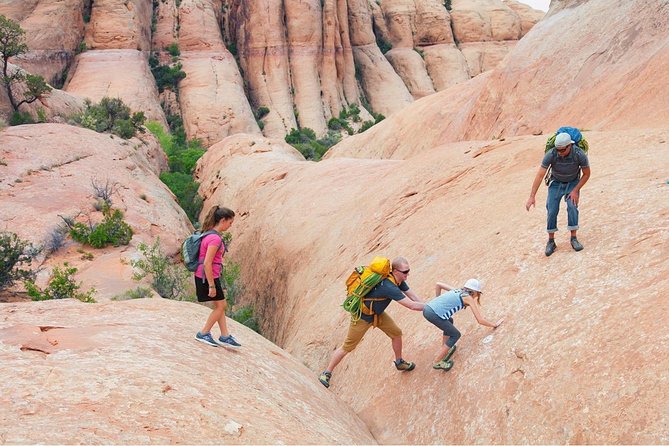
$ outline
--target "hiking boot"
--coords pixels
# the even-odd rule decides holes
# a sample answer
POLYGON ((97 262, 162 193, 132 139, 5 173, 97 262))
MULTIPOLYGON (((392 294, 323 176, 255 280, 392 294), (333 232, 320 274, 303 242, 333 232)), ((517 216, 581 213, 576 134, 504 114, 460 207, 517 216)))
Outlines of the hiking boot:
POLYGON ((397 370, 404 371, 410 371, 414 369, 416 364, 412 362, 408 362, 400 358, 400 359, 394 361, 395 367, 396 365, 397 370))
POLYGON ((215 347, 219 346, 218 345, 213 338, 210 333, 203 334, 200 332, 198 332, 195 337, 195 339, 199 341, 215 347))
POLYGON ((319 381, 327 388, 329 388, 330 384, 330 380, 332 376, 332 373, 327 371, 323 371, 319 378, 319 381))
POLYGON ((571 244, 572 248, 576 251, 580 251, 584 249, 583 245, 577 240, 577 237, 573 236, 571 238, 571 244))
POLYGON ((554 240, 555 239, 549 239, 546 246, 545 253, 545 254, 547 257, 553 254, 556 249, 556 244, 554 240))
POLYGON ((448 371, 453 367, 454 363, 452 360, 448 360, 444 359, 433 365, 433 369, 438 369, 446 371, 448 371))
POLYGON ((227 336, 220 336, 218 340, 218 344, 225 347, 232 347, 236 348, 241 347, 241 344, 231 335, 227 336))
POLYGON ((456 350, 456 345, 453 345, 449 350, 445 357, 441 360, 444 362, 448 361, 455 352, 456 350))

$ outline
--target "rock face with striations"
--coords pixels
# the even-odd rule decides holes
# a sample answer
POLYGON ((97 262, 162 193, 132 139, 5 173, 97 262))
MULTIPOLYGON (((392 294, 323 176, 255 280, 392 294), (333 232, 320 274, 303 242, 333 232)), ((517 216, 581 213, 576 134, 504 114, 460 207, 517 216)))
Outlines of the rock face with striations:
POLYGON ((462 82, 495 66, 513 44, 538 20, 537 12, 520 6, 510 8, 499 0, 458 0, 450 11, 438 0, 386 0, 379 4, 370 0, 280 1, 198 0, 168 1, 68 0, 57 4, 46 0, 7 2, 0 6, 0 11, 19 21, 26 30, 31 51, 14 62, 28 71, 42 74, 58 87, 64 84, 67 91, 97 101, 104 95, 118 96, 134 109, 167 126, 167 119, 160 106, 169 114, 182 117, 188 138, 198 138, 206 147, 235 133, 250 133, 282 138, 294 128, 311 128, 320 136, 328 132, 330 119, 355 106, 359 108, 361 121, 374 121, 371 112, 391 116, 417 99, 462 82), (150 51, 162 65, 180 66, 186 76, 179 84, 178 94, 171 88, 158 94, 148 74, 150 51))
POLYGON ((0 2, 0 14, 18 22, 26 33, 26 42, 30 51, 12 61, 30 73, 41 75, 50 83, 62 85, 65 80, 64 74, 71 63, 84 35, 84 25, 83 16, 85 0, 63 0, 58 2, 39 0, 13 0, 0 2))
POLYGON ((445 142, 497 138, 511 135, 548 133, 567 123, 583 128, 614 129, 621 126, 643 128, 663 125, 669 118, 669 102, 664 94, 656 94, 664 88, 662 75, 669 67, 669 47, 665 44, 669 27, 669 15, 664 2, 654 1, 646 7, 644 2, 629 2, 612 9, 605 0, 593 0, 569 7, 559 4, 507 55, 503 65, 457 88, 435 94, 411 105, 404 114, 386 120, 363 134, 347 139, 329 151, 327 156, 352 156, 394 158, 405 158, 445 142), (621 31, 615 37, 604 30, 603 25, 614 27, 621 31), (552 37, 559 33, 564 35, 557 47, 552 37), (578 66, 578 70, 564 69, 565 61, 571 66, 578 66), (424 120, 416 121, 412 116, 422 116, 424 120))

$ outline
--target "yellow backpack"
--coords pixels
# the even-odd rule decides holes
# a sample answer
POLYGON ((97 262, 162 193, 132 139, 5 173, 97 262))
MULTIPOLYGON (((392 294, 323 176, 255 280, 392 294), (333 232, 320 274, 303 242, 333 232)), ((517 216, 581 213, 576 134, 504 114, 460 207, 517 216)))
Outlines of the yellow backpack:
MULTIPOLYGON (((360 320, 361 314, 370 315, 375 315, 371 308, 367 307, 363 302, 363 298, 367 293, 384 279, 389 278, 395 282, 391 274, 391 261, 387 258, 378 256, 373 258, 372 262, 367 266, 359 266, 355 268, 346 281, 347 297, 342 306, 346 311, 350 313, 353 321, 360 320)), ((369 298, 370 301, 380 301, 387 298, 369 298)))

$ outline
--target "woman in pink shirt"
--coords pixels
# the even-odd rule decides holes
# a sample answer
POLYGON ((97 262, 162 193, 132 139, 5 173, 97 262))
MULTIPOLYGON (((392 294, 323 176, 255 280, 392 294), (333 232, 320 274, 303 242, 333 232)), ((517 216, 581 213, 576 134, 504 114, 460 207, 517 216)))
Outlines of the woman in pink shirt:
POLYGON ((202 227, 202 233, 211 232, 202 238, 200 246, 199 259, 200 264, 194 274, 198 302, 213 302, 214 307, 203 328, 196 335, 197 340, 213 346, 217 345, 236 347, 242 346, 229 332, 227 327, 225 311, 227 304, 220 280, 223 258, 226 248, 220 234, 230 228, 234 220, 235 212, 225 207, 214 206, 209 212, 204 220, 202 227), (219 324, 221 335, 217 341, 211 336, 211 329, 216 322, 219 324))

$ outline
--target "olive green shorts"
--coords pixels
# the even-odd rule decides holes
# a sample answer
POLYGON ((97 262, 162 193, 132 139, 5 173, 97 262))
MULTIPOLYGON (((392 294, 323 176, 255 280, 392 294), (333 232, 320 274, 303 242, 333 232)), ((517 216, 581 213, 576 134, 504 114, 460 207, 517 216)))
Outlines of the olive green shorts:
MULTIPOLYGON (((345 351, 349 352, 353 351, 362 339, 367 330, 374 325, 361 319, 355 322, 351 321, 350 323, 348 332, 342 348, 345 351)), ((394 338, 402 336, 402 331, 395 323, 391 317, 385 313, 378 316, 378 328, 391 338, 394 338)))

